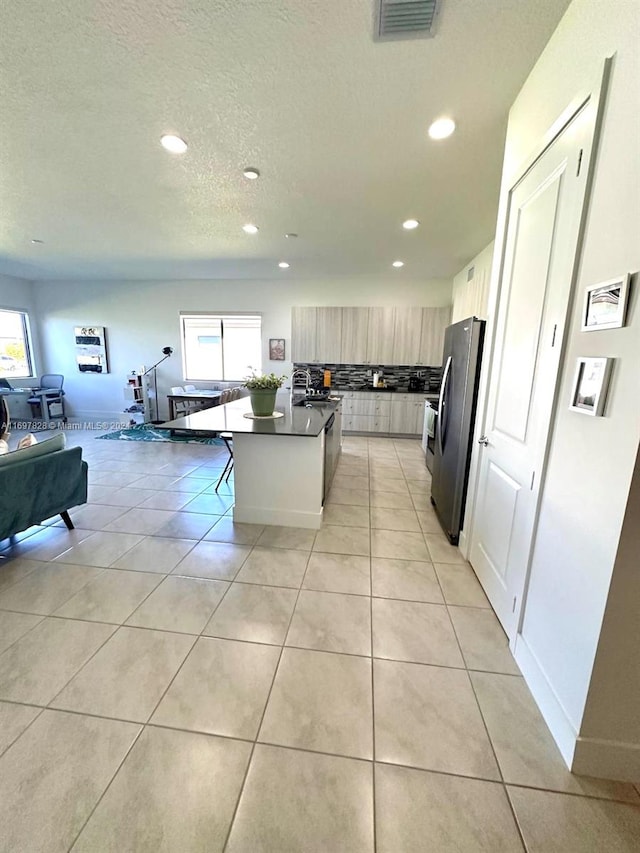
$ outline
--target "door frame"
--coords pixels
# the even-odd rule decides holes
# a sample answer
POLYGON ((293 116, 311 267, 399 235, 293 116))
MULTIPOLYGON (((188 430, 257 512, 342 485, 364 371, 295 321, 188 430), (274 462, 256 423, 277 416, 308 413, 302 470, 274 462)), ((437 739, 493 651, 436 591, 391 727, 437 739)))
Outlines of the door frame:
POLYGON ((477 516, 477 505, 480 469, 479 437, 484 434, 488 417, 489 387, 490 383, 489 368, 494 357, 496 322, 501 293, 501 284, 505 265, 506 241, 512 197, 516 187, 567 127, 580 111, 586 110, 591 129, 590 141, 583 153, 583 165, 585 169, 585 187, 570 285, 570 290, 560 335, 558 368, 555 378, 552 407, 541 468, 537 472, 539 487, 522 591, 517 600, 514 634, 509 639, 510 648, 514 652, 523 622, 530 577, 531 563, 535 542, 555 416, 558 408, 560 383, 566 355, 568 325, 572 314, 587 217, 607 92, 613 61, 613 56, 605 58, 598 79, 590 88, 577 94, 554 122, 525 159, 510 172, 504 169, 498 213, 495 248, 492 263, 487 322, 478 398, 477 414, 473 436, 467 500, 465 515, 465 527, 461 533, 459 546, 465 558, 469 558, 477 516))

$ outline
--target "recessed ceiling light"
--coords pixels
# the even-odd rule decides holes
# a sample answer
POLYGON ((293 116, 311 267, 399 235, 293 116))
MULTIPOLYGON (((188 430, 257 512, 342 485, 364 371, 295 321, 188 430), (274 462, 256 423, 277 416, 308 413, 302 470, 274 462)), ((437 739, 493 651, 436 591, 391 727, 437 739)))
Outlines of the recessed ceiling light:
POLYGON ((444 117, 433 122, 428 129, 428 133, 431 138, 435 140, 443 139, 449 137, 454 132, 456 125, 452 118, 444 117))
POLYGON ((409 219, 403 222, 402 227, 406 230, 412 230, 416 229, 419 225, 419 221, 415 219, 409 219))
POLYGON ((259 230, 259 229, 256 225, 249 223, 242 226, 244 231, 248 234, 256 234, 259 230))
POLYGON ((35 238, 33 239, 31 239, 31 243, 34 244, 44 244, 44 240, 35 238))
POLYGON ((298 237, 298 234, 293 232, 290 232, 285 234, 285 237, 289 239, 294 239, 298 237))
POLYGON ((288 269, 290 266, 290 264, 284 261, 280 262, 279 262, 278 266, 282 269, 288 269))
POLYGON ((400 260, 397 260, 393 262, 392 266, 395 268, 400 268, 404 266, 404 262, 400 260))
POLYGON ((183 154, 188 149, 187 143, 181 138, 175 135, 169 134, 165 134, 160 139, 162 146, 168 151, 175 154, 183 154))
POLYGON ((244 177, 250 180, 254 180, 260 177, 260 173, 258 169, 252 167, 248 167, 243 170, 244 177))

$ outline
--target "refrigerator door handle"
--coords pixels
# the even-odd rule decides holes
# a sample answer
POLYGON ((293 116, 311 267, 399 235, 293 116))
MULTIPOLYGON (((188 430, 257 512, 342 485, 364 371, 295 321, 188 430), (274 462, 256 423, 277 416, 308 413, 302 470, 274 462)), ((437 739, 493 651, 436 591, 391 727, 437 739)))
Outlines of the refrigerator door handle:
POLYGON ((452 362, 452 357, 448 355, 443 375, 438 406, 437 431, 437 437, 439 452, 441 456, 443 453, 443 432, 444 410, 444 403, 445 393, 452 362))

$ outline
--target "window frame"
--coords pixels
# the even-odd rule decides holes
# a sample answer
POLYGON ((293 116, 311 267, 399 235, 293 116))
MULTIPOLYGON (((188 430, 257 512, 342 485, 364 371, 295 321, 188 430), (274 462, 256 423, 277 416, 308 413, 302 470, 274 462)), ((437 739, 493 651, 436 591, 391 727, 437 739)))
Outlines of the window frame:
POLYGON ((34 353, 33 341, 29 311, 25 309, 0 305, 0 313, 19 315, 22 320, 22 328, 28 373, 18 373, 2 374, 3 378, 28 379, 33 379, 37 376, 34 353))
POLYGON ((225 378, 224 332, 224 318, 249 317, 259 318, 260 323, 260 352, 261 363, 258 369, 262 370, 263 349, 263 339, 262 330, 263 316, 261 312, 253 311, 228 311, 222 312, 200 311, 181 311, 179 316, 182 360, 182 374, 184 382, 240 382, 244 377, 225 378), (220 321, 221 327, 221 349, 222 377, 211 377, 204 380, 187 376, 187 363, 185 319, 211 318, 220 321))

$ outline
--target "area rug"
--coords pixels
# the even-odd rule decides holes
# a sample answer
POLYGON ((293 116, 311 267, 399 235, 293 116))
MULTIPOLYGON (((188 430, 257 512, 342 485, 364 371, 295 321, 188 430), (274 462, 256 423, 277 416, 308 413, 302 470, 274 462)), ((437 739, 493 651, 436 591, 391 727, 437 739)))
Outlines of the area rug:
POLYGON ((99 439, 133 441, 196 443, 210 445, 224 445, 222 439, 215 437, 199 436, 191 434, 172 435, 168 429, 161 429, 152 424, 140 424, 132 427, 111 431, 95 438, 99 439))

